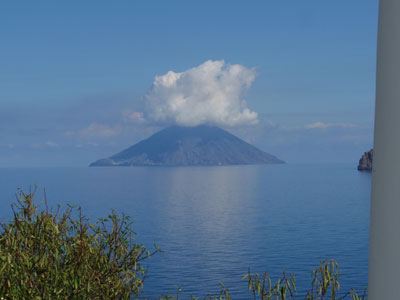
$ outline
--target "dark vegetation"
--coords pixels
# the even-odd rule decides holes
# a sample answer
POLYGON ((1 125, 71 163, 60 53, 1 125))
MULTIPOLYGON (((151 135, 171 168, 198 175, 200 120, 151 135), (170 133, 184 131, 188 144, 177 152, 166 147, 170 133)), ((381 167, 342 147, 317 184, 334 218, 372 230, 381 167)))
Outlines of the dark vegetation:
MULTIPOLYGON (((1 224, 0 239, 0 299, 51 299, 55 300, 62 299, 90 300, 99 299, 138 299, 143 297, 143 284, 146 277, 145 261, 161 249, 157 247, 151 252, 142 245, 135 242, 135 236, 128 216, 123 215, 119 218, 114 211, 105 219, 92 223, 82 215, 81 207, 68 207, 63 213, 59 207, 55 210, 49 209, 45 198, 40 207, 34 201, 35 192, 26 193, 19 191, 17 195, 17 203, 12 205, 13 217, 9 222, 1 224)), ((313 300, 366 299, 366 290, 361 297, 353 290, 339 294, 340 286, 339 281, 340 273, 336 261, 331 260, 322 262, 313 272, 311 287, 304 299, 313 300)), ((274 299, 279 300, 296 300, 296 279, 292 274, 284 273, 281 279, 273 283, 267 273, 254 275, 249 271, 243 278, 247 283, 250 298, 254 300, 274 299)), ((207 296, 203 299, 216 300, 231 300, 228 289, 221 284, 220 294, 207 296)), ((159 299, 180 300, 180 288, 175 295, 162 295, 159 299)), ((192 296, 191 299, 199 299, 192 296)))

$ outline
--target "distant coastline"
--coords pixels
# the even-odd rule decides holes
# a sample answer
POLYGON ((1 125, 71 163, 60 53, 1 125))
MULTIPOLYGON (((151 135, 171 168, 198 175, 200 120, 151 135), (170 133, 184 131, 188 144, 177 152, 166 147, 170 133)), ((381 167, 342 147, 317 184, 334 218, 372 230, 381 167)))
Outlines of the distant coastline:
POLYGON ((234 165, 271 164, 281 164, 285 162, 270 154, 263 151, 220 128, 206 125, 200 125, 194 127, 172 126, 158 132, 147 139, 140 142, 108 158, 99 159, 89 166, 94 167, 138 166, 211 166, 234 165))
POLYGON ((360 159, 359 162, 357 169, 360 171, 372 171, 373 157, 373 149, 372 149, 367 152, 364 153, 360 159))

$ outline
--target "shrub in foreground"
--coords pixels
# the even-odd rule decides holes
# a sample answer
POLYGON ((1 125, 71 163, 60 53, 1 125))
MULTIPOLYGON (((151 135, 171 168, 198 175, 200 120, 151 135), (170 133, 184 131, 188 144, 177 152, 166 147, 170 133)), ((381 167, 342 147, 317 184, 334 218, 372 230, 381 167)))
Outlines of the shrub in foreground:
MULTIPOLYGON (((94 224, 89 223, 87 218, 83 217, 80 208, 69 207, 65 212, 60 213, 60 207, 55 211, 48 209, 46 200, 44 200, 45 209, 40 210, 33 200, 35 192, 27 194, 20 190, 17 195, 17 203, 13 205, 13 219, 6 224, 0 223, 0 300, 11 299, 63 299, 67 300, 124 299, 141 298, 143 290, 143 282, 146 276, 146 271, 142 262, 161 250, 157 246, 151 254, 144 246, 137 243, 128 216, 118 217, 114 212, 106 219, 100 219, 94 224)), ((337 263, 333 260, 321 262, 320 266, 313 271, 311 287, 304 300, 339 300, 343 299, 366 300, 366 290, 361 297, 353 289, 339 295, 340 286, 339 281, 340 274, 337 263)), ((243 279, 247 281, 251 300, 296 300, 296 279, 292 274, 284 273, 282 278, 273 283, 267 273, 261 274, 251 274, 250 269, 243 279)), ((228 290, 221 282, 222 289, 217 296, 206 296, 204 300, 232 300, 228 290)), ((159 300, 180 300, 179 288, 176 295, 162 295, 159 300)), ((192 300, 199 299, 191 296, 192 300)))
POLYGON ((91 225, 86 218, 82 216, 80 208, 70 207, 64 212, 49 210, 45 201, 45 209, 40 210, 33 200, 34 192, 28 194, 20 190, 17 196, 17 203, 12 206, 14 217, 8 224, 1 224, 0 239, 0 299, 74 299, 78 300, 95 299, 127 299, 140 296, 146 272, 142 262, 150 257, 151 253, 143 246, 136 243, 128 216, 118 217, 114 212, 106 219, 102 219, 91 225))
MULTIPOLYGON (((339 294, 340 288, 339 280, 340 274, 336 260, 326 260, 321 262, 319 266, 312 273, 312 278, 311 287, 302 299, 307 300, 342 300, 346 299, 359 300, 367 300, 367 289, 365 289, 362 295, 358 295, 356 291, 352 289, 344 293, 339 294)), ((247 286, 250 294, 248 299, 253 300, 290 300, 301 299, 297 296, 296 283, 296 279, 292 274, 284 272, 281 278, 273 284, 271 278, 267 273, 260 274, 251 274, 249 270, 242 280, 247 280, 247 286)), ((202 300, 231 300, 232 298, 227 288, 220 282, 222 288, 217 297, 209 295, 202 300)), ((159 300, 180 300, 180 295, 181 289, 178 287, 176 295, 163 295, 159 300)), ((191 300, 198 300, 198 298, 191 296, 191 300)))

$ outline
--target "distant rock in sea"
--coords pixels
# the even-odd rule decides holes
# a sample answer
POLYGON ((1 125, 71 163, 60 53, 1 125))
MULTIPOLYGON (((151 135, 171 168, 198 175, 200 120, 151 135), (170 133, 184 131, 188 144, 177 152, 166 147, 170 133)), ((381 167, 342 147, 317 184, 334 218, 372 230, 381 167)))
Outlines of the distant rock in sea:
POLYGON ((175 126, 169 127, 156 133, 147 139, 140 142, 108 158, 98 160, 89 166, 206 166, 229 165, 256 164, 280 164, 285 162, 276 157, 257 148, 220 128, 206 125, 202 125, 194 127, 187 127, 175 126))
POLYGON ((364 153, 360 160, 359 159, 358 170, 361 171, 370 171, 372 170, 373 156, 373 149, 372 149, 369 151, 364 153))

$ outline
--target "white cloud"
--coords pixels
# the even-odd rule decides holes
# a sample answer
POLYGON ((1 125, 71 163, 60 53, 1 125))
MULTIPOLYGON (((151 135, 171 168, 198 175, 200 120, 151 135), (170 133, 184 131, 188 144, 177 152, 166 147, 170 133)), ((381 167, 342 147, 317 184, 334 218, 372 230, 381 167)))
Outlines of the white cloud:
POLYGON ((115 136, 120 134, 121 129, 117 126, 112 127, 94 122, 95 123, 91 123, 88 127, 81 130, 79 132, 80 135, 86 137, 108 137, 115 136))
POLYGON ((334 127, 339 128, 357 128, 358 126, 354 124, 348 123, 331 123, 317 122, 313 122, 315 123, 311 123, 304 126, 307 129, 325 129, 334 127))
POLYGON ((76 143, 75 148, 83 149, 87 149, 91 147, 99 147, 100 145, 99 143, 91 142, 87 142, 83 144, 77 144, 76 143))
POLYGON ((233 65, 227 64, 222 60, 218 61, 213 61, 209 60, 198 66, 180 73, 176 73, 172 71, 160 76, 156 76, 151 89, 146 96, 146 102, 148 114, 151 119, 160 122, 165 122, 174 123, 185 126, 194 126, 202 124, 213 124, 223 126, 252 125, 258 123, 258 114, 247 108, 246 102, 243 98, 243 94, 251 85, 255 79, 256 73, 255 68, 248 68, 242 65, 237 64, 233 65))
POLYGON ((47 141, 46 144, 48 146, 54 148, 55 147, 59 147, 59 144, 56 143, 51 141, 47 141))
POLYGON ((122 117, 124 122, 128 122, 141 123, 145 121, 144 115, 143 112, 139 112, 130 110, 123 110, 122 113, 122 117))

